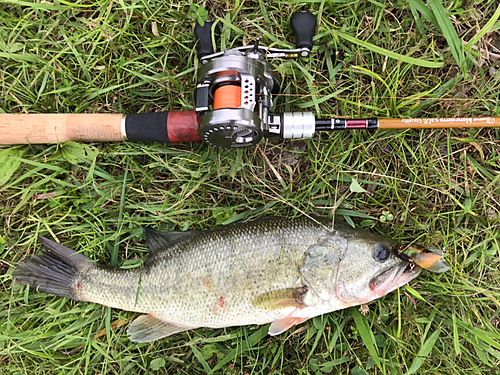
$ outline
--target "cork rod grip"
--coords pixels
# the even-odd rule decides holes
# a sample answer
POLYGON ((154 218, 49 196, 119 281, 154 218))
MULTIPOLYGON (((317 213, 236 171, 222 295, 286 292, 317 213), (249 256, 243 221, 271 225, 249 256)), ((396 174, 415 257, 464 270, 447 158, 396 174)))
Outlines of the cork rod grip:
POLYGON ((0 144, 8 145, 21 144, 62 143, 67 141, 90 142, 99 142, 122 141, 126 138, 122 132, 122 120, 124 116, 120 114, 0 114, 0 144))

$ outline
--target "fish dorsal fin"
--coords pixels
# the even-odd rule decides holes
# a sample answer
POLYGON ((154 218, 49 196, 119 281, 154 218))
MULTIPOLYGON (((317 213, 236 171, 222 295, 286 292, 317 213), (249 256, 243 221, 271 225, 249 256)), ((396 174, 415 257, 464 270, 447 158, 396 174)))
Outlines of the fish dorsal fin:
POLYGON ((253 299, 252 303, 255 307, 267 310, 276 310, 291 307, 298 307, 300 308, 305 307, 303 300, 304 296, 307 292, 307 287, 300 287, 298 288, 290 288, 273 291, 263 294, 253 299))
POLYGON ((268 330, 269 335, 274 336, 282 333, 286 331, 290 328, 295 325, 300 324, 308 320, 310 318, 308 317, 287 317, 273 321, 269 328, 269 332, 268 330))
POLYGON ((127 331, 130 340, 140 343, 154 341, 166 337, 179 332, 185 331, 194 327, 188 327, 176 325, 157 318, 150 314, 146 314, 139 317, 132 322, 127 331))
POLYGON ((150 257, 156 255, 160 251, 165 251, 175 243, 182 239, 192 236, 192 235, 200 233, 199 231, 172 232, 161 232, 154 229, 148 226, 144 227, 144 231, 146 238, 146 242, 150 250, 150 257))
POLYGON ((320 298, 325 300, 329 298, 330 293, 335 290, 338 268, 338 266, 344 255, 348 246, 348 241, 344 236, 334 232, 329 234, 310 247, 304 255, 303 261, 300 272, 306 284, 312 288, 320 298))

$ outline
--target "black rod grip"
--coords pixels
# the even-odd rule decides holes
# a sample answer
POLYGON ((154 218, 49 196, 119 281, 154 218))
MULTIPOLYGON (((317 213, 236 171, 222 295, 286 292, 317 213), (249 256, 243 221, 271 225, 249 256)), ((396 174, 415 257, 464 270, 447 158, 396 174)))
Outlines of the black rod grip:
POLYGON ((167 130, 167 124, 168 112, 161 112, 157 113, 128 114, 125 119, 125 128, 127 139, 131 141, 154 142, 170 143, 167 130))
POLYGON ((301 12, 294 14, 291 20, 291 27, 294 33, 296 40, 296 48, 307 48, 312 51, 313 46, 313 42, 312 40, 315 33, 317 22, 316 17, 312 13, 308 12, 301 12))
MULTIPOLYGON (((209 21, 205 21, 203 26, 197 23, 194 31, 197 42, 198 56, 200 59, 205 56, 215 53, 215 49, 212 42, 212 31, 213 23, 209 21)), ((217 35, 217 30, 215 30, 215 31, 217 35)))
POLYGON ((198 134, 199 124, 197 115, 195 111, 172 111, 168 112, 130 114, 125 117, 125 131, 127 139, 133 141, 171 143, 186 142, 197 142, 200 140, 198 134))

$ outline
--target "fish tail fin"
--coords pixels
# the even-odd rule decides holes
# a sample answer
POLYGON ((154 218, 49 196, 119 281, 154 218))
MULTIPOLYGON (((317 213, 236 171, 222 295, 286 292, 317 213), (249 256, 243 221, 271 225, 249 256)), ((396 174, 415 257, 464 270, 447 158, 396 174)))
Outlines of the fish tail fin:
POLYGON ((27 262, 18 264, 15 268, 12 274, 13 278, 19 283, 33 287, 40 291, 78 300, 79 299, 76 293, 76 288, 78 273, 81 271, 95 266, 91 259, 82 254, 78 253, 71 249, 41 236, 37 237, 43 246, 43 255, 35 255, 27 262))

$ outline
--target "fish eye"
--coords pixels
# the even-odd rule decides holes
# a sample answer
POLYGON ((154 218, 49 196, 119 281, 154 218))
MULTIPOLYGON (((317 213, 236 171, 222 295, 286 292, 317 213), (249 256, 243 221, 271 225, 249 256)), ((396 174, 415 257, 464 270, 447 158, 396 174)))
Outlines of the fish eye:
POLYGON ((381 244, 376 244, 374 248, 374 256, 376 260, 380 262, 384 262, 389 258, 390 254, 390 248, 385 245, 381 244))

